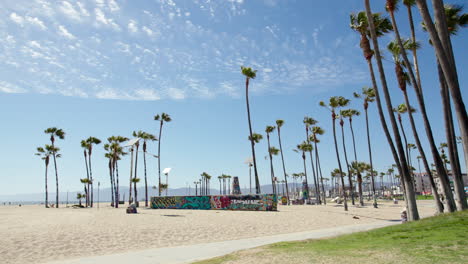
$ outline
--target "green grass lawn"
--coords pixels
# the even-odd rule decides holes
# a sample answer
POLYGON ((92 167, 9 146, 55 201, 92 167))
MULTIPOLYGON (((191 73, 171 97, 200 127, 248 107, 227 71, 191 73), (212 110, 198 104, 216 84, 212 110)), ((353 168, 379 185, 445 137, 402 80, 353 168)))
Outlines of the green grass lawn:
POLYGON ((351 234, 328 239, 299 241, 300 242, 284 242, 234 253, 226 256, 198 262, 200 264, 236 263, 351 263, 468 263, 468 210, 424 219, 419 221, 382 228, 370 231, 351 234))
POLYGON ((431 195, 417 195, 416 198, 418 200, 434 200, 434 197, 431 195))

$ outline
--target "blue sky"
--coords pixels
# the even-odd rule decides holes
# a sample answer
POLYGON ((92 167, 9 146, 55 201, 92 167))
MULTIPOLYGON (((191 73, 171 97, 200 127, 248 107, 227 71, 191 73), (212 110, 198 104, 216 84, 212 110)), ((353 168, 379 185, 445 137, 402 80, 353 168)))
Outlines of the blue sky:
MULTIPOLYGON (((241 64, 258 70, 257 78, 251 82, 251 106, 254 131, 261 132, 279 118, 286 120, 282 132, 286 164, 288 173, 301 172, 301 158, 291 150, 305 138, 302 117, 308 115, 318 120, 326 132, 319 147, 324 175, 337 166, 334 156, 329 112, 318 106, 318 102, 334 95, 352 96, 352 92, 370 84, 366 63, 362 57, 357 34, 349 29, 349 13, 363 10, 363 1, 293 1, 265 0, 123 1, 104 0, 84 1, 7 0, 0 3, 0 118, 3 128, 0 135, 4 142, 0 162, 1 194, 41 192, 43 188, 43 162, 33 155, 36 147, 49 142, 43 131, 46 127, 57 126, 67 131, 66 140, 58 142, 64 156, 59 161, 60 184, 63 191, 81 189, 79 179, 86 175, 79 140, 92 136, 104 139, 112 135, 130 136, 133 130, 143 130, 156 134, 159 125, 152 118, 157 113, 168 112, 174 121, 164 126, 162 146, 162 167, 173 167, 170 183, 171 187, 181 187, 196 180, 203 171, 215 176, 224 173, 239 176, 242 187, 247 185, 248 169, 244 161, 250 154, 244 92, 244 79, 240 72, 241 64)), ((419 53, 425 96, 436 140, 445 141, 434 55, 427 43, 427 35, 417 25, 417 36, 423 47, 419 53)), ((374 106, 370 106, 370 114, 376 166, 378 170, 386 170, 392 161, 374 106)), ((468 54, 464 51, 468 38, 462 29, 453 40, 463 95, 467 97, 467 82, 468 54)), ((95 176, 104 186, 109 186, 107 167, 100 145, 94 152, 93 168, 95 176)), ((361 116, 354 121, 359 160, 367 160, 364 120, 361 116)), ((261 184, 269 184, 269 162, 265 159, 267 148, 265 140, 257 146, 261 184)), ((385 52, 385 66, 394 104, 402 103, 403 99, 394 78, 390 55, 385 52)), ((397 17, 403 35, 409 35, 405 10, 403 6, 397 17)), ((156 184, 156 161, 149 157, 148 166, 151 186, 156 184)), ((129 157, 121 161, 121 178, 128 178, 129 157)), ((374 11, 384 12, 382 1, 374 1, 374 11)), ((381 50, 392 38, 391 34, 381 39, 381 50)), ((351 107, 362 110, 361 102, 353 101, 351 107)), ((277 157, 274 165, 279 176, 281 167, 277 157)), ((147 151, 157 153, 156 144, 151 144, 147 151)), ((416 24, 421 20, 414 8, 416 24)), ((278 146, 274 133, 272 145, 278 146)), ((412 143, 411 131, 406 131, 412 143)), ((448 1, 459 4, 465 1, 448 1)), ((49 184, 55 184, 52 176, 49 184)))

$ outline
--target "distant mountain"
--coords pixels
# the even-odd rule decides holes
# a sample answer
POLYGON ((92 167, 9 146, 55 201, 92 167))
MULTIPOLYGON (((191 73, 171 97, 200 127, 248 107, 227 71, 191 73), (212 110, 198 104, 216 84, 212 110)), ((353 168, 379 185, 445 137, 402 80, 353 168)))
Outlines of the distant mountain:
MULTIPOLYGON (((31 193, 29 194, 0 195, 0 203, 9 202, 44 202, 44 193, 31 193)), ((168 195, 180 196, 181 195, 195 195, 195 188, 191 187, 192 188, 184 188, 168 189, 168 195)), ((111 188, 105 188, 99 190, 99 201, 110 201, 111 197, 111 188)), ((128 200, 128 193, 129 189, 128 186, 120 186, 120 199, 128 200)), ((82 191, 72 191, 68 192, 68 201, 71 203, 77 202, 76 195, 79 192, 83 193, 83 189, 82 191)), ((262 185, 261 188, 262 193, 272 193, 272 184, 268 185, 262 185)), ((144 187, 138 187, 138 200, 144 200, 145 194, 144 187)), ((60 192, 59 197, 60 203, 66 203, 67 199, 67 192, 60 192)), ((49 203, 55 203, 55 193, 49 191, 49 203)), ((157 190, 148 187, 149 197, 157 195, 157 190)), ((210 188, 210 195, 219 195, 219 189, 210 188)), ((96 202, 98 199, 98 195, 97 188, 94 189, 94 198, 96 202)), ((249 194, 249 189, 241 188, 241 193, 245 194, 249 194)), ((255 192, 254 186, 252 186, 252 191, 255 192)), ((280 193, 282 190, 281 186, 279 186, 280 193)))

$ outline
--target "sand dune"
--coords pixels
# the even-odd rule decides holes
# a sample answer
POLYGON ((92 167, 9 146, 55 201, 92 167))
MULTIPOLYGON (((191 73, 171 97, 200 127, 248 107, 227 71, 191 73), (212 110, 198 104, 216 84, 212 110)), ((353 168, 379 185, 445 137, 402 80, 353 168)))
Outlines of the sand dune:
MULTIPOLYGON (((325 206, 279 206, 279 212, 208 211, 200 210, 157 210, 141 208, 138 215, 127 215, 124 208, 115 209, 107 205, 101 205, 101 208, 76 209, 70 208, 46 209, 39 205, 21 206, 0 206, 0 253, 2 263, 44 263, 48 261, 116 253, 144 249, 229 240, 311 230, 347 225, 362 224, 385 220, 398 220, 402 206, 386 203, 374 210, 371 205, 361 208, 350 207, 350 211, 345 213, 342 207, 332 204, 325 206), (352 218, 357 215, 359 219, 352 218)), ((421 216, 429 216, 435 213, 431 201, 422 201, 419 208, 421 216)))

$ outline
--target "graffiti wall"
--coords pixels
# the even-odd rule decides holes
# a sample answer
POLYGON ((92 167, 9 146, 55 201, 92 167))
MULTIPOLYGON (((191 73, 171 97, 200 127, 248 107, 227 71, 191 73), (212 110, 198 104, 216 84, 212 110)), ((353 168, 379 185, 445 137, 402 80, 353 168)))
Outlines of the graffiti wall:
POLYGON ((262 194, 260 195, 227 195, 205 196, 178 196, 156 197, 151 197, 151 208, 156 209, 187 209, 220 210, 232 210, 255 211, 277 211, 277 197, 273 194, 262 194))

